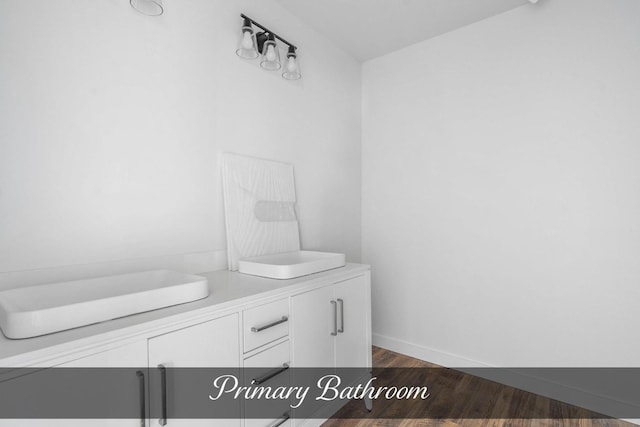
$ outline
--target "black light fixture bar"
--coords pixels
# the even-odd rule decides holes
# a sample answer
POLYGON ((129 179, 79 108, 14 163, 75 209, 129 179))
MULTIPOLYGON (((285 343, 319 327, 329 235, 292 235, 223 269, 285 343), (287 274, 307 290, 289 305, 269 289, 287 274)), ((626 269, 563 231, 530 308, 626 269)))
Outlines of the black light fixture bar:
POLYGON ((239 15, 244 19, 245 19, 249 20, 252 24, 258 27, 264 31, 264 32, 274 36, 274 37, 278 39, 282 42, 295 50, 297 47, 283 38, 279 36, 275 33, 260 24, 247 16, 243 14, 239 15))

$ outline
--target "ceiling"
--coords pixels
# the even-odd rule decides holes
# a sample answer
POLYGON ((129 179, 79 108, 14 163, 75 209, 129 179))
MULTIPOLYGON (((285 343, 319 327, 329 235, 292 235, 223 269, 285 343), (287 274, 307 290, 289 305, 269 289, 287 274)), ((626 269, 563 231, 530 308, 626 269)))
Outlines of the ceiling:
POLYGON ((365 61, 487 18, 530 3, 526 0, 275 0, 303 21, 335 42, 359 61, 365 61))

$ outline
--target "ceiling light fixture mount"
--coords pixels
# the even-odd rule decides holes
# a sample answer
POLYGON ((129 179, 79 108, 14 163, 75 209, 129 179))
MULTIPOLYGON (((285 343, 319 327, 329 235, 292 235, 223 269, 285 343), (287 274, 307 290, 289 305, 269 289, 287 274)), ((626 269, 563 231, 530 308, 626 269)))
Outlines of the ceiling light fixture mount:
POLYGON ((162 3, 162 0, 130 0, 130 5, 136 10, 141 13, 145 15, 152 16, 159 16, 163 14, 164 10, 162 3))
POLYGON ((261 56, 260 64, 263 69, 274 71, 282 68, 279 50, 276 39, 288 46, 287 59, 282 77, 288 80, 296 80, 301 78, 296 51, 297 47, 272 31, 242 13, 241 18, 243 19, 242 34, 236 53, 239 57, 246 59, 255 59, 261 56), (258 27, 262 31, 255 33, 252 26, 258 27))

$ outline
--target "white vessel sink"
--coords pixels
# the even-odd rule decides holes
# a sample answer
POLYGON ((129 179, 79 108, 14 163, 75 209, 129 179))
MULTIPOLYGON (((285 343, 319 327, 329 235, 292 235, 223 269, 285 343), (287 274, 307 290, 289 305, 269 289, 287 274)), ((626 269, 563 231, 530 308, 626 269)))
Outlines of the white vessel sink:
POLYGON ((346 263, 344 254, 307 251, 296 251, 241 259, 238 262, 238 271, 242 273, 269 278, 280 279, 288 279, 307 275, 327 270, 344 266, 346 263))
POLYGON ((7 338, 16 339, 33 337, 147 311, 206 298, 209 292, 207 278, 168 270, 153 270, 143 272, 42 285, 19 288, 0 292, 0 327, 7 338))

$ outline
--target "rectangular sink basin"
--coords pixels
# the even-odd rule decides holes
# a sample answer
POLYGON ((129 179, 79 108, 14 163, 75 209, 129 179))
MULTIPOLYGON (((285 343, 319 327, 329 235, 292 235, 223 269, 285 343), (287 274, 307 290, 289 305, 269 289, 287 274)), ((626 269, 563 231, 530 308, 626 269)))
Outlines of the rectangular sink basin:
POLYGON ((283 253, 240 259, 238 262, 238 271, 241 273, 276 279, 290 279, 344 266, 346 262, 344 254, 307 251, 295 251, 283 253))
POLYGON ((34 337, 125 316, 206 298, 209 294, 207 278, 168 270, 153 270, 149 271, 11 289, 0 292, 0 327, 7 338, 14 339, 34 337))

